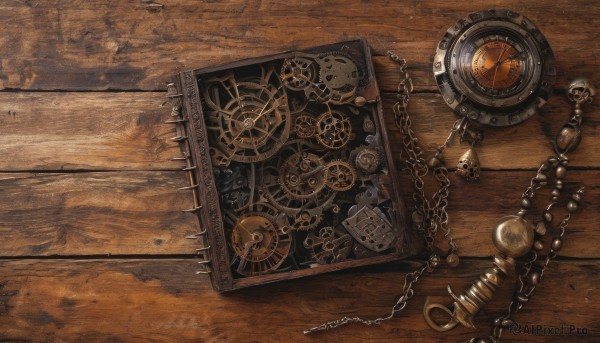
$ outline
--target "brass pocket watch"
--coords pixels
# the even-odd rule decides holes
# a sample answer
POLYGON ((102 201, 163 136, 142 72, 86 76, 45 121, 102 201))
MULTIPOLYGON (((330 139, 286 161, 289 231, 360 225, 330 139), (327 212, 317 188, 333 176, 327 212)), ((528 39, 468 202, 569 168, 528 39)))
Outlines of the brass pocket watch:
MULTIPOLYGON (((539 108, 544 105, 551 94, 556 78, 555 60, 552 50, 544 36, 530 20, 515 12, 505 9, 490 9, 473 13, 458 21, 449 28, 437 46, 433 67, 435 79, 445 103, 463 120, 452 129, 461 133, 461 141, 466 140, 473 145, 483 137, 479 127, 484 125, 501 127, 517 124, 536 114, 539 108)), ((468 179, 478 179, 479 163, 475 151, 471 149, 460 158, 460 162, 457 166, 457 173, 468 179)), ((445 147, 441 147, 438 158, 445 147)))

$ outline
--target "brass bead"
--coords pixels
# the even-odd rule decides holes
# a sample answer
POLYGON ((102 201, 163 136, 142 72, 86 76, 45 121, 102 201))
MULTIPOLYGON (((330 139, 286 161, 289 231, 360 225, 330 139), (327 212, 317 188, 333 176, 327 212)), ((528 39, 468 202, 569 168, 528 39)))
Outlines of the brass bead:
POLYGON ((557 197, 560 196, 560 190, 555 188, 555 189, 552 190, 551 194, 553 197, 557 197))
POLYGON ((572 195, 572 200, 578 203, 581 202, 582 196, 581 198, 581 194, 577 193, 576 193, 572 195))
POLYGON ((436 255, 431 258, 431 263, 432 267, 437 267, 439 265, 440 261, 440 260, 439 256, 436 255))
POLYGON ((530 223, 521 217, 512 215, 501 218, 499 222, 496 225, 492 233, 493 235, 492 239, 494 244, 499 251, 509 257, 518 257, 523 255, 531 249, 533 243, 534 237, 533 229, 530 223))
POLYGON ((561 180, 556 180, 555 183, 555 188, 561 190, 563 189, 563 181, 561 180))
POLYGON ((525 197, 523 197, 521 201, 521 207, 524 209, 529 209, 531 206, 531 200, 529 198, 525 197))
POLYGON ((556 168, 556 177, 561 179, 565 177, 566 175, 566 168, 563 166, 561 165, 556 168))
POLYGON ((437 157, 433 156, 428 162, 428 166, 431 168, 436 168, 441 166, 442 164, 441 160, 437 157))
POLYGON ((513 325, 514 323, 514 321, 510 319, 504 319, 502 322, 502 327, 508 327, 513 325))
POLYGON ((557 158, 554 156, 549 156, 547 160, 550 164, 552 164, 556 162, 557 162, 557 158))
POLYGON ((355 100, 355 105, 361 107, 365 105, 367 101, 366 98, 365 98, 361 96, 357 96, 355 100))
POLYGON ((557 237, 553 239, 551 246, 552 250, 556 252, 560 251, 562 247, 563 243, 563 242, 562 238, 558 237, 557 237))
POLYGON ((582 116, 583 112, 580 107, 577 107, 574 111, 575 114, 580 116, 581 114, 582 116))
POLYGON ((535 228, 535 232, 541 236, 543 236, 546 234, 547 230, 547 228, 545 222, 541 221, 537 223, 535 228))
POLYGON ((556 137, 556 146, 563 152, 568 152, 574 150, 579 144, 581 140, 581 132, 579 128, 571 124, 566 124, 559 132, 556 137))
POLYGON ((544 246, 542 241, 538 240, 537 239, 534 243, 533 248, 538 251, 544 250, 543 249, 544 246))
POLYGON ((568 202, 567 206, 567 210, 571 213, 576 212, 578 209, 578 203, 572 200, 568 202))
POLYGON ((412 214, 412 219, 413 223, 418 224, 423 222, 423 218, 421 214, 420 214, 416 211, 415 210, 412 214))
POLYGON ((556 203, 557 201, 558 203, 559 198, 557 196, 553 196, 552 198, 552 202, 556 203))
POLYGON ((535 271, 531 273, 529 277, 530 284, 535 286, 535 285, 539 284, 540 279, 540 275, 539 272, 535 271))
POLYGON ((460 261, 459 257, 457 254, 451 253, 453 254, 449 254, 446 258, 446 262, 450 267, 454 268, 458 266, 460 261))
POLYGON ((552 214, 548 211, 544 211, 543 217, 544 219, 547 223, 551 223, 553 219, 553 218, 552 214))
POLYGON ((540 184, 545 185, 547 182, 547 177, 546 175, 542 173, 538 173, 536 176, 536 180, 540 182, 540 184))

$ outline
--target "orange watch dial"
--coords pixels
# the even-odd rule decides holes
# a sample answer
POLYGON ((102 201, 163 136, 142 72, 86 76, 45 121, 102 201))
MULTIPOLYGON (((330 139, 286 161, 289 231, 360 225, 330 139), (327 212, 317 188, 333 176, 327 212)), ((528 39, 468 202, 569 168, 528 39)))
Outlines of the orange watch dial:
POLYGON ((490 90, 501 90, 513 87, 518 81, 523 71, 523 63, 519 56, 519 52, 511 45, 505 42, 499 41, 494 41, 481 45, 475 52, 471 64, 471 68, 473 77, 481 86, 490 90))

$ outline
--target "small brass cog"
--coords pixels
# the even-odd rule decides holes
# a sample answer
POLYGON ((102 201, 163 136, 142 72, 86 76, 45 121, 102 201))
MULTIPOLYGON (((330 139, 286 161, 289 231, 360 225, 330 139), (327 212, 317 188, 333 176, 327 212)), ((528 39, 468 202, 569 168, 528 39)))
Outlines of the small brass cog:
POLYGON ((375 149, 369 147, 365 147, 358 152, 354 161, 357 168, 363 172, 368 173, 374 173, 380 167, 381 163, 381 158, 379 152, 375 149))
POLYGON ((316 120, 313 116, 306 114, 302 114, 295 118, 294 131, 299 138, 307 139, 311 138, 315 135, 316 131, 316 120))
POLYGON ((299 57, 293 57, 285 60, 282 67, 281 76, 282 83, 288 88, 294 91, 302 91, 312 85, 316 78, 316 69, 313 61, 307 58, 299 57))
POLYGON ((352 128, 350 120, 342 113, 338 111, 333 111, 329 112, 326 112, 321 115, 317 121, 316 128, 316 134, 315 136, 320 144, 327 148, 336 150, 344 147, 351 138, 352 128))
POLYGON ((281 166, 279 172, 279 182, 283 190, 293 198, 298 199, 304 199, 316 197, 325 186, 326 172, 321 171, 323 164, 321 158, 315 154, 304 152, 298 152, 286 159, 281 166))
POLYGON ((321 209, 317 208, 318 209, 312 209, 302 210, 296 214, 293 218, 290 218, 291 226, 292 229, 295 230, 305 231, 310 230, 316 228, 319 223, 321 222, 322 218, 322 213, 321 209))
POLYGON ((356 178, 356 171, 349 162, 341 161, 332 161, 326 164, 326 183, 329 188, 335 191, 346 191, 352 188, 355 182, 356 178))

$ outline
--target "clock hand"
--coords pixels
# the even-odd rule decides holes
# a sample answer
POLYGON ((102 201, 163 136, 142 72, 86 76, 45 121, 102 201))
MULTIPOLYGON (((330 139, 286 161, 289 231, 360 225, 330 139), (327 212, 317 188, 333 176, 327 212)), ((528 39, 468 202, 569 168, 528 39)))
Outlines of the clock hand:
POLYGON ((500 62, 501 59, 504 54, 508 49, 508 44, 502 51, 497 60, 496 65, 494 76, 492 81, 492 85, 491 90, 494 90, 495 88, 495 82, 498 70, 501 63, 500 62))
POLYGON ((508 56, 498 63, 503 64, 505 63, 505 62, 513 60, 519 53, 517 50, 515 53, 509 56, 508 56))

